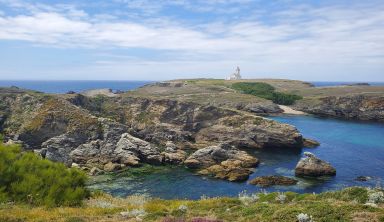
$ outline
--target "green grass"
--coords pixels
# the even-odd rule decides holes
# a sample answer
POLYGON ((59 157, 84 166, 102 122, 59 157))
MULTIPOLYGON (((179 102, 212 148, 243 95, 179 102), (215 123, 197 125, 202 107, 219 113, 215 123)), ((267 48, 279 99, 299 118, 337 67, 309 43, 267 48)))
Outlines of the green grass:
POLYGON ((191 221, 197 218, 215 219, 219 221, 259 221, 263 222, 272 221, 278 222, 297 221, 297 215, 303 213, 312 216, 314 221, 318 222, 339 221, 383 221, 384 217, 384 208, 383 204, 374 207, 363 205, 368 199, 367 194, 372 191, 365 188, 357 187, 351 187, 339 191, 335 191, 318 194, 300 194, 292 192, 287 192, 283 194, 287 197, 283 203, 275 198, 283 193, 261 193, 257 194, 258 198, 248 202, 243 199, 235 197, 206 198, 199 200, 173 200, 153 199, 141 196, 130 196, 126 198, 119 198, 98 192, 94 193, 90 199, 86 201, 82 207, 57 207, 48 209, 39 207, 34 207, 23 205, 0 205, 0 221, 122 221, 136 221, 136 216, 121 217, 121 212, 129 212, 139 211, 145 213, 138 216, 143 221, 191 221), (185 206, 187 210, 181 210, 180 206, 185 206), (357 220, 361 218, 366 220, 357 220))
POLYGON ((291 105, 297 100, 302 99, 302 97, 297 95, 280 92, 276 92, 274 87, 266 83, 258 82, 239 82, 232 84, 232 88, 245 94, 249 94, 262 98, 270 100, 277 104, 286 105, 291 105))

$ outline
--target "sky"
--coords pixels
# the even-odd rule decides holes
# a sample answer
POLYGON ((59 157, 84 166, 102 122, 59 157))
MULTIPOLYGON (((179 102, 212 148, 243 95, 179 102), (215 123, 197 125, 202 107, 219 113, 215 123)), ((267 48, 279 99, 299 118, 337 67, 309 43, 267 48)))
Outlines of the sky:
POLYGON ((274 78, 295 79, 309 81, 384 81, 384 0, 201 0, 69 0, 65 1, 49 0, 32 1, 26 0, 0 0, 0 79, 5 80, 162 80, 186 78, 224 78, 234 72, 236 65, 240 67, 243 78, 274 78))

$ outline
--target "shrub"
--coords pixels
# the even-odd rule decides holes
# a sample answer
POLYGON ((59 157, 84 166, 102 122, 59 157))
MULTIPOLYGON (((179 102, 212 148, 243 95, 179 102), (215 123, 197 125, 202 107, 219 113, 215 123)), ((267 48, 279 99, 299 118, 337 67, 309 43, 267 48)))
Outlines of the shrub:
POLYGON ((274 103, 284 105, 289 105, 293 104, 296 100, 302 99, 302 97, 297 95, 279 92, 276 92, 274 87, 266 83, 256 82, 240 82, 232 84, 232 88, 246 94, 249 94, 273 101, 274 103))
POLYGON ((42 159, 35 154, 30 152, 22 152, 19 146, 14 145, 8 146, 0 143, 0 201, 12 201, 37 205, 55 206, 62 205, 71 206, 80 204, 83 199, 89 196, 89 192, 85 187, 86 180, 87 178, 84 173, 76 169, 68 169, 61 163, 57 163, 42 159))

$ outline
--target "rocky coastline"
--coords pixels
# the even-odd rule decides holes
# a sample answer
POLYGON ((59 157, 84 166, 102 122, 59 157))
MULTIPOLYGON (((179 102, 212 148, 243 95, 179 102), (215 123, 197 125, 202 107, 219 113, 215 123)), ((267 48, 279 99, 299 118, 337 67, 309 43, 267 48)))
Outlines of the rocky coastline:
MULTIPOLYGON (((112 171, 148 164, 160 165, 165 164, 182 165, 192 169, 197 173, 231 181, 245 181, 260 161, 257 157, 248 153, 249 150, 265 150, 273 148, 280 148, 297 151, 303 147, 316 147, 320 143, 303 137, 295 127, 262 117, 284 112, 278 105, 266 100, 247 95, 236 93, 221 82, 187 80, 151 84, 130 92, 114 94, 111 90, 94 90, 89 93, 77 93, 53 95, 15 88, 0 88, 0 125, 6 141, 10 143, 20 143, 25 150, 33 150, 45 158, 55 161, 62 162, 68 166, 75 166, 95 172, 112 171), (202 100, 200 96, 208 97, 202 100)), ((306 96, 290 107, 308 113, 345 118, 383 121, 383 109, 384 101, 382 96, 355 95, 355 96, 311 98, 306 96)), ((288 82, 292 87, 307 90, 315 87, 297 82, 288 82)), ((308 170, 300 171, 296 169, 296 175, 305 175, 308 170)), ((271 81, 279 91, 281 82, 271 81)), ((306 176, 318 176, 323 174, 314 173, 306 176)))

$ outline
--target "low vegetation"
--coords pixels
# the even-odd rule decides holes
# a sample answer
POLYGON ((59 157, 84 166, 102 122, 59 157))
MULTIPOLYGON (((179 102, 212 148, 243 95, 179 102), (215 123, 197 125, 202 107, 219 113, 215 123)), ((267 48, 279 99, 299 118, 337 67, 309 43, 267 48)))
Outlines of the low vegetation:
POLYGON ((231 221, 275 221, 279 222, 296 221, 305 222, 314 221, 318 222, 341 221, 384 221, 384 214, 382 190, 357 187, 352 187, 338 191, 328 192, 320 194, 299 194, 291 192, 280 193, 276 192, 270 193, 263 192, 259 193, 252 193, 243 192, 237 197, 230 198, 226 197, 214 198, 203 197, 199 200, 170 200, 154 199, 142 196, 131 196, 124 198, 118 198, 99 192, 94 193, 90 199, 86 200, 83 207, 64 207, 47 209, 43 207, 31 207, 24 205, 4 204, 0 206, 0 221, 121 221, 161 221, 168 222, 201 221, 208 222, 231 221))
POLYGON ((291 105, 297 100, 302 99, 302 97, 297 95, 279 92, 275 91, 274 87, 266 83, 258 82, 239 82, 232 84, 232 88, 236 90, 246 94, 250 94, 256 96, 273 101, 274 103, 284 105, 291 105))
POLYGON ((60 163, 55 163, 41 158, 31 152, 22 152, 19 146, 15 145, 8 145, 0 144, 0 203, 13 202, 24 204, 52 206, 76 206, 81 204, 83 199, 89 196, 89 193, 85 186, 87 178, 84 173, 76 169, 69 169, 60 163))

